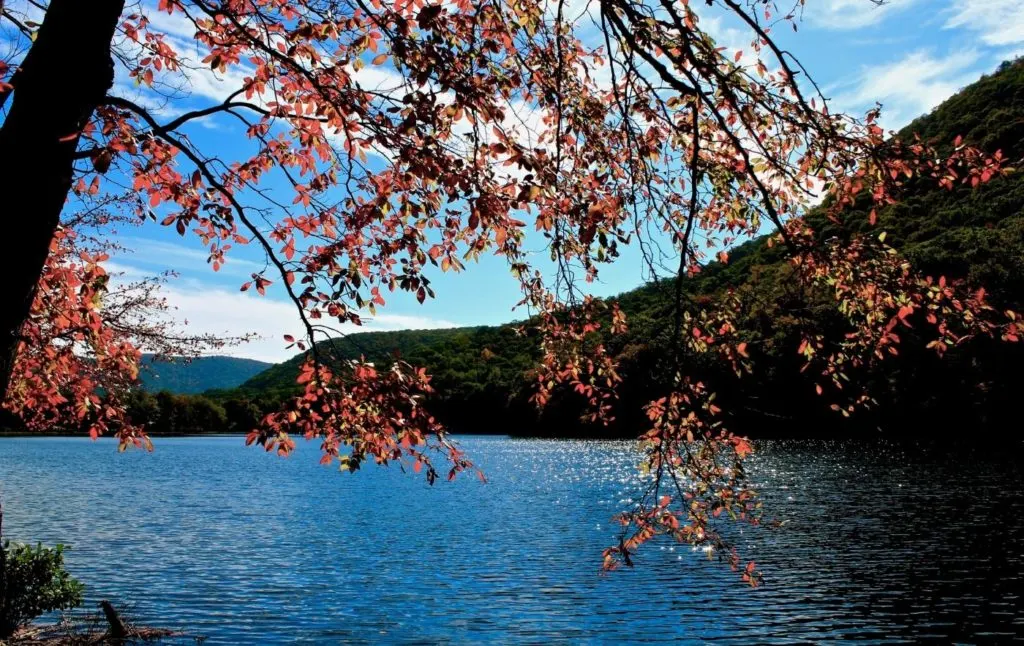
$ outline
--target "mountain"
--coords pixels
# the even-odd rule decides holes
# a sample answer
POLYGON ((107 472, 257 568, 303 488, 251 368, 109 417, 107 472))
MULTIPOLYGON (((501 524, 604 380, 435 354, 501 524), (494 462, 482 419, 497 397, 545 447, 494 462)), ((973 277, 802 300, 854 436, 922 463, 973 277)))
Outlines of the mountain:
POLYGON ((152 392, 164 390, 179 394, 194 394, 213 389, 233 389, 274 364, 250 359, 221 356, 208 356, 195 358, 189 361, 179 358, 168 361, 158 359, 153 355, 143 355, 140 367, 140 379, 145 390, 152 392))
MULTIPOLYGON (((710 354, 686 357, 688 373, 707 382, 718 395, 729 429, 755 436, 859 433, 873 432, 942 434, 1010 429, 999 420, 1018 413, 1016 403, 1024 386, 1024 345, 979 339, 937 358, 920 339, 906 338, 899 356, 856 378, 869 383, 879 402, 874 409, 845 420, 829 410, 827 398, 816 395, 814 375, 801 373, 802 360, 796 352, 802 333, 796 322, 809 319, 820 330, 842 333, 842 321, 831 298, 799 289, 781 249, 762 237, 729 250, 729 264, 711 262, 683 285, 686 297, 699 304, 730 288, 739 295, 743 306, 738 318, 754 364, 754 373, 740 378, 710 354)), ((529 401, 537 352, 536 339, 516 334, 515 325, 359 333, 317 346, 325 356, 388 362, 394 352, 431 372, 436 393, 428 403, 433 411, 455 431, 568 436, 635 436, 643 426, 642 405, 666 391, 665 362, 673 318, 672 286, 665 282, 645 285, 618 296, 631 328, 627 337, 607 342, 621 362, 622 385, 617 424, 605 429, 580 424, 578 403, 571 393, 561 393, 539 415, 529 401)), ((1024 310, 1024 173, 1015 172, 974 189, 962 185, 949 192, 923 180, 916 183, 900 203, 879 211, 877 226, 922 274, 964 279, 971 287, 984 286, 995 307, 1024 310)), ((905 139, 915 132, 946 151, 957 137, 990 153, 1000 149, 1016 168, 1024 157, 1024 61, 1017 60, 978 80, 900 132, 905 139)), ((235 389, 207 392, 204 404, 232 430, 242 431, 298 389, 295 382, 301 355, 250 378, 235 389)), ((843 228, 830 223, 818 212, 808 216, 821 238, 848 236, 867 226, 866 211, 843 228)))

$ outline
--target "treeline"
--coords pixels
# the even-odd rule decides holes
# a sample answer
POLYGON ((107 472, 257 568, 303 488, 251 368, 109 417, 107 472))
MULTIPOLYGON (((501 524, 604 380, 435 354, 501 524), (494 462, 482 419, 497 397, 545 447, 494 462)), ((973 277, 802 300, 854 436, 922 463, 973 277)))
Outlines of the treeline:
MULTIPOLYGON (((147 432, 153 436, 246 433, 258 423, 262 416, 257 405, 235 398, 225 401, 217 401, 204 395, 174 394, 168 391, 161 391, 155 394, 139 389, 130 395, 126 401, 129 418, 134 422, 145 425, 147 432)), ((262 405, 269 407, 269 402, 262 405)))
MULTIPOLYGON (((895 358, 858 378, 870 384, 878 402, 875 409, 846 420, 829 409, 827 398, 816 393, 814 376, 800 372, 803 362, 796 350, 809 321, 819 333, 842 335, 845 325, 830 297, 801 288, 779 248, 760 238, 730 250, 728 264, 713 262, 684 284, 685 297, 695 306, 712 302, 726 290, 733 290, 739 300, 737 315, 754 365, 753 373, 739 378, 713 355, 684 356, 686 372, 706 381, 717 392, 731 430, 755 436, 860 433, 952 433, 1005 430, 1003 419, 1016 417, 1016 401, 1023 386, 1024 345, 978 339, 939 358, 910 332, 895 358)), ((646 285, 618 297, 630 323, 630 334, 607 342, 620 361, 623 378, 617 425, 605 429, 579 423, 580 404, 572 393, 560 393, 540 415, 529 402, 537 351, 536 339, 517 335, 513 325, 439 330, 361 333, 318 346, 322 355, 387 363, 395 354, 430 371, 438 393, 428 403, 432 411, 457 431, 562 436, 634 436, 643 428, 642 405, 666 389, 674 307, 672 283, 646 285)), ((960 185, 951 192, 920 180, 901 203, 880 211, 875 228, 923 274, 965 279, 972 287, 985 287, 994 306, 1024 310, 1024 174, 1016 172, 975 189, 960 185)), ((951 145, 957 136, 991 153, 999 148, 1015 167, 1024 155, 1024 62, 1006 63, 900 133, 905 138, 916 132, 929 141, 951 145)), ((139 414, 153 420, 152 432, 239 432, 296 391, 295 379, 302 355, 253 377, 237 389, 207 392, 204 397, 140 396, 139 414)), ((846 225, 838 226, 817 213, 810 216, 821 239, 844 238, 868 227, 867 212, 851 214, 846 225)))

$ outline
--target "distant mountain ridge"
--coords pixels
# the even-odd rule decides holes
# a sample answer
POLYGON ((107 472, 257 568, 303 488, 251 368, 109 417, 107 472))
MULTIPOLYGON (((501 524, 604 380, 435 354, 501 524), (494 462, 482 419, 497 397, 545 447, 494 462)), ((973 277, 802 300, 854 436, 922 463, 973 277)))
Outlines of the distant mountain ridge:
POLYGON ((150 392, 168 391, 177 394, 196 394, 215 389, 229 389, 237 387, 275 364, 251 359, 222 356, 205 356, 192 359, 176 358, 169 361, 157 360, 156 355, 143 355, 140 365, 140 378, 143 388, 150 392))

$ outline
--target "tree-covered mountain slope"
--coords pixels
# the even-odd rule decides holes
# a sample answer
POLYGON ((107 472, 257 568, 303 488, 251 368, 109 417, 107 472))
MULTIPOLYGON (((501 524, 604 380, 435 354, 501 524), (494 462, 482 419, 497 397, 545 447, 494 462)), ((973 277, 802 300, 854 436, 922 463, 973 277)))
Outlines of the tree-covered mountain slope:
POLYGON ((173 358, 169 360, 161 360, 153 355, 143 355, 140 367, 140 378, 143 388, 153 393, 164 390, 177 394, 194 394, 213 389, 228 389, 236 387, 275 364, 250 359, 222 356, 207 356, 186 360, 182 358, 173 358))

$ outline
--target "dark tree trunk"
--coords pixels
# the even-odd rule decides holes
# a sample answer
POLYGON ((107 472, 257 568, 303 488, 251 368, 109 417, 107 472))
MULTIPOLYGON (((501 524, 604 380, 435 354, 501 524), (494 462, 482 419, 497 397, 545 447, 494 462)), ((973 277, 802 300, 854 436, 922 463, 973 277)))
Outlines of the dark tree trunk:
POLYGON ((3 303, 0 307, 0 393, 7 393, 22 325, 27 316, 71 184, 74 158, 80 132, 113 83, 112 40, 125 0, 51 0, 36 38, 14 80, 13 100, 0 132, 0 195, 2 199, 0 266, 3 303))
POLYGON ((107 635, 113 640, 124 640, 130 635, 116 610, 109 601, 103 600, 99 603, 109 624, 109 628, 107 635))

